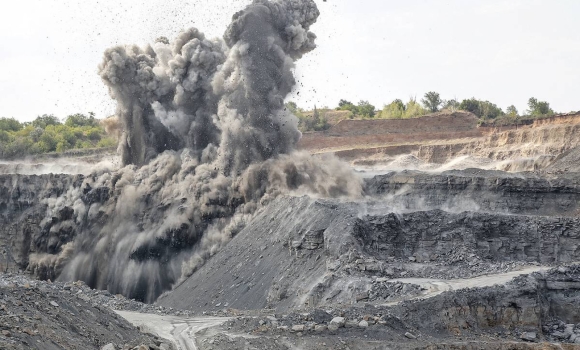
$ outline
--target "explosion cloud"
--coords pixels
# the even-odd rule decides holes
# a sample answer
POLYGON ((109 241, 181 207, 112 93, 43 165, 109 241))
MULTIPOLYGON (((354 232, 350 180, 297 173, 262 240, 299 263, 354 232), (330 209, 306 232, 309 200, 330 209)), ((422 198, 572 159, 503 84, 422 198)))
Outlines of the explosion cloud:
POLYGON ((119 149, 124 167, 114 172, 96 172, 80 180, 60 198, 47 200, 48 212, 38 242, 45 242, 49 234, 73 223, 76 231, 69 242, 55 242, 47 245, 46 254, 31 258, 31 269, 49 270, 61 280, 82 280, 93 287, 151 302, 181 279, 186 277, 239 231, 259 206, 282 194, 306 194, 335 197, 361 195, 361 182, 348 167, 334 158, 314 159, 306 153, 293 151, 300 137, 296 117, 284 110, 283 101, 296 83, 293 74, 294 62, 315 48, 315 36, 309 29, 320 13, 312 0, 255 0, 252 4, 236 14, 222 39, 208 39, 195 27, 185 31, 172 41, 162 37, 149 47, 121 46, 108 49, 99 68, 99 73, 117 104, 117 114, 122 128, 119 149), (75 214, 59 219, 59 213, 69 212, 71 207, 75 214))

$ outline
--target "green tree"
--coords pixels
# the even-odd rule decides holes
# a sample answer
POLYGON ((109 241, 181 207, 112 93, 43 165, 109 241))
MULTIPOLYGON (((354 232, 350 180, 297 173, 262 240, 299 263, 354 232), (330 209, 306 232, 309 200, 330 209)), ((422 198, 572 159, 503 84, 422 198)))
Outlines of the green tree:
POLYGON ((506 114, 511 117, 516 117, 518 116, 518 112, 517 108, 513 105, 511 105, 506 108, 506 114))
POLYGON ((354 105, 354 104, 346 100, 342 99, 341 99, 338 104, 339 108, 341 108, 347 105, 354 105))
POLYGON ((455 99, 450 99, 452 100, 447 100, 443 102, 443 104, 442 109, 446 109, 451 111, 455 111, 459 109, 460 103, 455 99))
POLYGON ((340 100, 339 105, 339 107, 337 107, 337 110, 346 110, 351 112, 352 114, 352 116, 359 114, 358 107, 351 103, 351 102, 344 100, 340 100))
POLYGON ((389 119, 399 119, 403 118, 405 113, 406 107, 402 100, 398 99, 394 99, 390 104, 384 106, 380 114, 381 119, 382 118, 389 119))
POLYGON ((313 129, 316 131, 320 131, 328 129, 330 126, 328 123, 326 118, 324 117, 321 118, 320 113, 316 107, 315 105, 313 113, 313 129))
POLYGON ((440 94, 436 92, 432 91, 430 91, 425 94, 423 99, 421 101, 425 108, 429 111, 433 113, 439 111, 439 107, 443 102, 440 97, 440 94))
POLYGON ((98 126, 98 120, 94 117, 94 113, 93 112, 89 112, 89 116, 88 117, 83 114, 79 113, 67 116, 65 120, 65 125, 70 127, 85 126, 95 127, 98 126))
POLYGON ((504 114, 503 110, 496 105, 488 101, 480 101, 481 110, 482 112, 482 116, 480 116, 484 119, 495 119, 504 114))
POLYGON ((7 131, 1 130, 0 131, 0 145, 9 143, 11 140, 11 136, 7 131))
POLYGON ((86 134, 89 140, 99 142, 102 137, 102 131, 97 128, 93 128, 89 130, 88 130, 86 134))
POLYGON ((410 98, 405 107, 404 119, 405 118, 412 118, 422 116, 428 113, 428 112, 429 111, 424 108, 417 102, 415 98, 410 98))
POLYGON ((43 129, 50 125, 57 125, 61 124, 60 120, 55 116, 53 115, 49 115, 43 114, 45 115, 39 116, 32 122, 32 126, 37 127, 39 127, 43 129))
POLYGON ((361 100, 358 104, 357 109, 359 114, 364 117, 370 118, 374 117, 375 113, 375 106, 374 106, 367 101, 363 100, 361 100))
POLYGON ((38 143, 39 144, 42 151, 43 152, 47 153, 56 151, 56 147, 58 142, 56 138, 56 136, 53 132, 49 132, 45 130, 45 131, 41 136, 38 143))
POLYGON ((319 121, 320 119, 320 114, 316 106, 314 106, 313 117, 313 118, 315 121, 319 121))
POLYGON ((39 127, 35 127, 34 130, 29 133, 30 138, 34 141, 32 142, 37 142, 41 139, 40 138, 44 132, 44 129, 43 129, 39 127))
POLYGON ((470 112, 483 119, 494 119, 504 114, 504 112, 496 105, 488 101, 483 101, 472 98, 463 100, 459 106, 459 109, 470 112))
POLYGON ((554 112, 550 107, 549 103, 545 101, 538 101, 536 98, 532 97, 528 100, 528 109, 529 107, 528 113, 529 115, 536 116, 552 115, 555 113, 554 112))
POLYGON ((290 112, 295 114, 298 109, 298 107, 296 103, 292 101, 288 101, 285 105, 286 109, 288 109, 290 112))
POLYGON ((13 131, 17 131, 22 130, 23 126, 20 122, 13 118, 0 118, 0 130, 6 131, 8 132, 13 131))
POLYGON ((474 98, 470 98, 472 99, 465 99, 460 103, 459 108, 461 110, 470 112, 474 114, 479 117, 481 117, 482 113, 480 103, 480 101, 474 98))

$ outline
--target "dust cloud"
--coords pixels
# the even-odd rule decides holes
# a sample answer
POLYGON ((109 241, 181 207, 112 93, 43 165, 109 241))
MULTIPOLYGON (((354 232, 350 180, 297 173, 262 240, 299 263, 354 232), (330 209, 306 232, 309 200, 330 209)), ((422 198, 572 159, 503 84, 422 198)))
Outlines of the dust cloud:
POLYGON ((222 39, 208 39, 199 29, 189 28, 172 41, 162 37, 147 47, 119 46, 107 50, 98 71, 117 105, 117 121, 108 121, 109 127, 119 132, 119 150, 122 166, 116 171, 96 171, 83 178, 60 197, 47 199, 48 213, 42 224, 42 232, 57 231, 63 227, 75 227, 74 239, 57 249, 31 257, 30 266, 50 271, 62 281, 83 280, 92 287, 150 302, 192 273, 242 229, 246 223, 259 208, 278 196, 287 194, 354 198, 362 194, 362 180, 344 163, 333 157, 314 158, 307 153, 293 151, 300 137, 296 117, 284 109, 284 99, 296 84, 293 73, 294 63, 316 47, 316 36, 309 30, 320 14, 313 0, 256 0, 235 15, 222 39), (74 214, 58 219, 72 209, 74 214))

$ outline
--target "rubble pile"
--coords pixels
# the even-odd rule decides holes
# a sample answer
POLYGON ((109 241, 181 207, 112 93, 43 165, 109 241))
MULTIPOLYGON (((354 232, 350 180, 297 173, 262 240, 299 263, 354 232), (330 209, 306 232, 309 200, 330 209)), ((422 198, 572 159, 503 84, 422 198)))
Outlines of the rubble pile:
POLYGON ((100 349, 108 345, 107 350, 120 349, 159 349, 162 344, 166 344, 166 349, 171 349, 171 345, 153 335, 142 333, 113 311, 98 292, 90 292, 83 284, 66 284, 34 281, 19 275, 0 274, 0 349, 100 349))

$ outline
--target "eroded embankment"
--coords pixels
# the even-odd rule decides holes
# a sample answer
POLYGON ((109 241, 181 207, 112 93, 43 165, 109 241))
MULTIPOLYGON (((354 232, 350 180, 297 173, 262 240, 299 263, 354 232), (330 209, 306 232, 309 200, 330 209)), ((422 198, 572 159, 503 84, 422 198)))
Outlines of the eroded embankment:
POLYGON ((556 156, 580 144, 580 123, 574 119, 574 123, 567 123, 545 124, 532 127, 493 133, 481 139, 467 140, 461 142, 421 145, 418 150, 417 155, 420 159, 433 163, 444 163, 459 156, 466 155, 485 157, 494 160, 500 160, 533 157, 543 155, 551 155, 556 156))
POLYGON ((342 120, 328 130, 323 132, 305 133, 298 144, 300 148, 313 152, 326 151, 334 151, 352 149, 364 149, 370 146, 377 147, 387 145, 415 144, 419 140, 423 141, 436 140, 450 140, 470 137, 475 138, 483 136, 483 129, 477 128, 477 117, 470 113, 462 112, 440 113, 419 118, 405 119, 350 120, 348 119, 342 120))
POLYGON ((300 143, 301 147, 315 153, 333 153, 343 159, 360 164, 382 164, 402 155, 412 155, 429 164, 443 164, 465 156, 474 157, 499 162, 498 169, 510 171, 536 170, 548 167, 555 158, 571 149, 580 145, 580 114, 560 115, 526 125, 501 127, 477 126, 476 122, 470 123, 469 114, 436 114, 429 117, 406 120, 344 121, 336 125, 327 132, 315 134, 305 134, 300 143))

